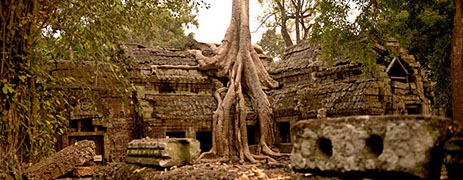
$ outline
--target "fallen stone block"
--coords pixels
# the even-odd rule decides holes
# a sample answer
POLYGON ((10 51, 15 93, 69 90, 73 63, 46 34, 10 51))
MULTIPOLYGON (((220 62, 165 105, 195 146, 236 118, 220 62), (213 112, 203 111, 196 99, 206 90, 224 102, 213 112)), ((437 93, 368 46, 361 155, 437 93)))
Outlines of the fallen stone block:
POLYGON ((81 166, 86 162, 92 159, 95 155, 95 142, 87 140, 83 140, 76 143, 75 145, 69 146, 56 153, 49 157, 44 159, 25 170, 24 174, 27 178, 29 180, 55 179, 67 173, 72 171, 76 166, 81 166))
POLYGON ((198 158, 200 153, 200 144, 198 140, 189 138, 161 138, 159 139, 138 139, 131 141, 128 145, 126 161, 128 163, 144 165, 164 167, 179 166, 184 165, 198 158))
POLYGON ((94 171, 95 167, 89 166, 82 166, 80 167, 75 167, 75 168, 72 172, 72 176, 74 177, 78 177, 93 176, 94 171))
POLYGON ((92 180, 93 178, 92 177, 78 178, 71 178, 67 177, 69 178, 60 178, 55 180, 92 180))
POLYGON ((355 173, 376 172, 395 174, 401 174, 418 178, 429 179, 438 178, 440 174, 443 147, 450 119, 442 117, 428 116, 402 116, 391 115, 387 116, 355 116, 330 119, 301 121, 295 124, 292 128, 294 139, 293 149, 291 155, 291 165, 297 171, 320 172, 338 172, 342 173, 351 172, 355 173))

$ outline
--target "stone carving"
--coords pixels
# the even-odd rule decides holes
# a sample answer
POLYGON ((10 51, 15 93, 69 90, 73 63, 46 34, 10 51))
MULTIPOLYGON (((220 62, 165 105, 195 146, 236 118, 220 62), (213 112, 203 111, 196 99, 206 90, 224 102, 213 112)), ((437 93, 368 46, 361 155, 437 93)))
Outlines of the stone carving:
POLYGON ((42 160, 38 163, 28 168, 24 173, 28 180, 55 179, 75 169, 76 166, 80 166, 92 159, 95 155, 95 143, 92 141, 84 140, 76 143, 75 145, 69 146, 49 157, 42 160))
POLYGON ((294 169, 298 171, 326 171, 349 172, 365 172, 369 171, 388 172, 400 172, 406 174, 410 174, 416 177, 425 179, 439 177, 442 160, 442 149, 450 119, 441 117, 431 116, 391 116, 356 116, 337 118, 326 120, 310 120, 297 122, 292 129, 294 140, 293 150, 291 154, 291 164, 294 169))
POLYGON ((126 160, 127 163, 131 163, 143 165, 155 166, 164 167, 179 166, 184 165, 191 162, 195 160, 199 157, 200 151, 200 145, 199 141, 195 139, 185 138, 161 138, 159 139, 138 139, 131 141, 128 145, 127 155, 126 160))
POLYGON ((77 101, 77 105, 74 107, 72 109, 71 114, 70 112, 71 119, 76 119, 95 118, 101 118, 102 116, 100 113, 95 110, 95 106, 90 99, 86 98, 82 98, 77 101))

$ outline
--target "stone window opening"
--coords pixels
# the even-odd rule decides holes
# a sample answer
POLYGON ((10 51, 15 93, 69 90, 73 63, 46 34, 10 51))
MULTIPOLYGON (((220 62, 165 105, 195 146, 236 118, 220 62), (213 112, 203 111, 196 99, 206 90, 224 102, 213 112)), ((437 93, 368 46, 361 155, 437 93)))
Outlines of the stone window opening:
POLYGON ((405 105, 405 108, 407 112, 407 114, 422 114, 422 109, 420 104, 409 104, 405 105))
POLYGON ((398 57, 394 57, 390 64, 388 66, 386 70, 386 71, 391 79, 397 81, 409 83, 409 72, 404 64, 398 57))
POLYGON ((161 82, 159 86, 159 93, 174 93, 176 92, 174 88, 173 88, 169 82, 161 82))
POLYGON ((177 131, 178 132, 166 132, 166 138, 185 138, 185 132, 181 132, 177 131))
POLYGON ((86 140, 92 140, 95 144, 95 151, 96 155, 91 162, 100 165, 104 164, 104 135, 106 132, 106 127, 95 125, 93 123, 94 118, 85 118, 83 119, 70 120, 69 124, 73 132, 66 134, 67 138, 67 145, 72 145, 79 141, 86 140))
POLYGON ((101 126, 97 126, 93 125, 93 119, 91 118, 86 118, 84 119, 70 120, 69 124, 71 128, 75 132, 105 132, 106 130, 106 128, 101 126))

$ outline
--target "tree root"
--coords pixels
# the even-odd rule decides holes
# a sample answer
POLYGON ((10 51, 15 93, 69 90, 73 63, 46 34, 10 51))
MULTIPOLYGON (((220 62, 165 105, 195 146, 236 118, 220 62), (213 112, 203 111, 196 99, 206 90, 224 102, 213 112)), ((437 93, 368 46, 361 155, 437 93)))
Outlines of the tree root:
POLYGON ((158 69, 172 68, 189 70, 193 69, 214 72, 217 77, 224 77, 228 79, 227 88, 219 88, 214 92, 214 96, 217 101, 217 108, 214 112, 212 119, 212 136, 213 142, 211 150, 200 155, 200 160, 211 155, 222 157, 214 160, 227 161, 231 159, 231 156, 237 156, 241 162, 248 161, 252 163, 278 163, 273 157, 279 157, 284 155, 271 150, 268 145, 272 145, 275 141, 271 106, 264 91, 270 89, 278 87, 278 82, 271 78, 257 54, 251 42, 251 34, 249 28, 249 0, 233 0, 232 17, 231 21, 221 45, 216 50, 216 55, 212 57, 206 57, 202 55, 201 51, 195 50, 189 51, 195 56, 198 61, 198 66, 172 65, 155 65, 151 66, 153 73, 158 69), (256 155, 251 153, 248 145, 246 119, 248 113, 244 93, 250 96, 252 106, 256 112, 261 136, 259 142, 259 151, 256 155), (225 97, 222 98, 221 93, 226 91, 225 97))

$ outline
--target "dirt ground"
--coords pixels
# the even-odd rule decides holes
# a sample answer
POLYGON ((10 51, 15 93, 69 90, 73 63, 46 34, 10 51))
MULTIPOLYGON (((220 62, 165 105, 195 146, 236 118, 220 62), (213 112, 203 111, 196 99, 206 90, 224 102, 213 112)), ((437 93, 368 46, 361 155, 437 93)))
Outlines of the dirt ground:
MULTIPOLYGON (((136 180, 150 180, 154 179, 165 180, 207 180, 211 179, 224 180, 281 180, 289 179, 302 180, 336 180, 347 179, 362 180, 385 179, 406 179, 410 180, 415 178, 405 177, 389 177, 371 178, 371 173, 368 179, 359 175, 354 177, 340 176, 336 177, 336 174, 329 174, 319 175, 311 173, 301 173, 293 171, 288 164, 273 165, 261 164, 236 164, 220 163, 216 162, 212 163, 201 162, 180 167, 174 167, 161 169, 152 167, 142 167, 137 165, 121 163, 114 163, 101 167, 95 171, 94 179, 105 180, 117 180, 121 179, 136 180)), ((444 168, 443 173, 440 179, 443 180, 448 179, 444 168)))
POLYGON ((150 167, 143 167, 131 164, 119 163, 114 163, 97 169, 95 173, 95 179, 106 179, 110 180, 123 179, 146 180, 151 179, 174 180, 207 180, 211 179, 226 180, 234 180, 271 179, 275 180, 294 179, 319 180, 337 180, 341 178, 319 176, 309 173, 297 173, 292 171, 289 165, 273 165, 251 164, 238 164, 216 163, 203 163, 205 162, 196 164, 161 169, 150 167))

